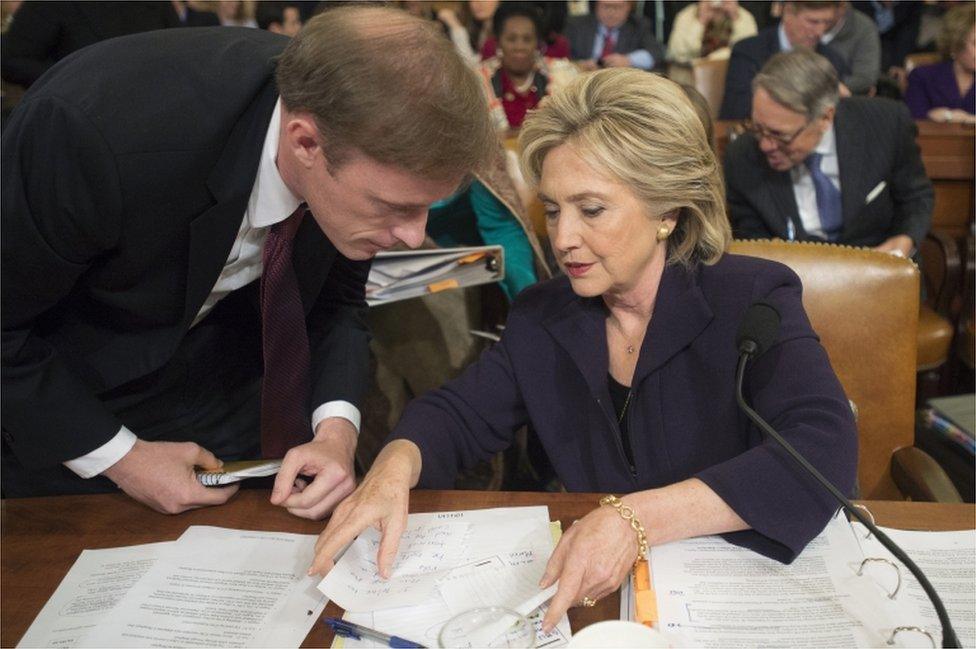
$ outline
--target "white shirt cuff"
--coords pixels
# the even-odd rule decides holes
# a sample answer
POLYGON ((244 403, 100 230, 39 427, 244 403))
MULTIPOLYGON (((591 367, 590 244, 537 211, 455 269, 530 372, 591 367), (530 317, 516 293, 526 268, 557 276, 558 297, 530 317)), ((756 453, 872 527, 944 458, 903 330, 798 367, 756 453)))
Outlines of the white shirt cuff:
POLYGON ((81 477, 86 479, 96 476, 112 466, 131 450, 137 440, 137 436, 123 425, 116 435, 106 443, 87 454, 62 463, 69 469, 81 477))
POLYGON ((312 415, 312 428, 313 436, 319 423, 328 418, 333 417, 339 417, 344 418, 351 422, 358 434, 360 430, 361 420, 361 413, 354 405, 346 401, 338 400, 325 403, 316 408, 312 415))

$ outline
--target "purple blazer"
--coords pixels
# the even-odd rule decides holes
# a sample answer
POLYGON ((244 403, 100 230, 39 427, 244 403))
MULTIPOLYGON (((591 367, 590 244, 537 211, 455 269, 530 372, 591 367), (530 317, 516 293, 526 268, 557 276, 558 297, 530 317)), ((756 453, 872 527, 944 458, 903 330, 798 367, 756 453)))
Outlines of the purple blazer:
POLYGON ((639 354, 627 416, 636 469, 631 475, 608 390, 608 355, 605 328, 606 310, 600 298, 578 298, 564 276, 527 288, 514 302, 503 338, 455 380, 411 402, 391 437, 413 440, 422 452, 421 488, 452 488, 457 471, 508 447, 519 427, 532 423, 560 479, 569 491, 623 494, 663 486, 696 476, 707 484, 754 529, 725 535, 728 540, 788 563, 821 531, 836 508, 829 494, 808 477, 771 441, 766 441, 736 406, 734 386, 737 352, 734 341, 741 318, 750 304, 761 299, 775 304, 783 316, 778 342, 747 369, 746 397, 760 414, 843 492, 851 494, 856 480, 857 434, 849 404, 802 306, 800 280, 786 265, 749 257, 725 255, 715 266, 668 266, 662 277, 653 318, 639 354))
POLYGON ((971 86, 965 97, 961 97, 951 61, 918 67, 909 74, 905 100, 914 119, 928 119, 928 113, 931 109, 940 107, 952 109, 962 109, 971 114, 976 114, 976 84, 971 86))

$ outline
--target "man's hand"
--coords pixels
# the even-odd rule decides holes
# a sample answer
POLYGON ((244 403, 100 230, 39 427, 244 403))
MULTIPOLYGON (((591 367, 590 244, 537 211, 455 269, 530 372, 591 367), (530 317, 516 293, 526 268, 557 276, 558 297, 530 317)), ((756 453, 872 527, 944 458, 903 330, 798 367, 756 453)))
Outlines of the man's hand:
POLYGON ((372 526, 380 530, 381 538, 377 555, 377 566, 380 577, 388 579, 396 559, 400 538, 406 527, 408 511, 409 491, 417 483, 422 463, 419 447, 409 440, 394 440, 383 448, 359 487, 337 507, 328 524, 319 537, 315 546, 316 555, 307 574, 325 575, 332 569, 335 555, 367 527, 372 526))
POLYGON ((576 62, 578 69, 583 72, 595 71, 599 67, 596 61, 592 59, 586 59, 584 60, 580 60, 576 62))
POLYGON ((896 256, 905 257, 910 257, 914 248, 914 243, 911 238, 906 235, 897 235, 886 240, 874 249, 880 252, 885 252, 896 256))
POLYGON ((346 418, 331 417, 319 423, 312 441, 289 450, 277 475, 271 497, 271 503, 287 508, 290 513, 303 518, 320 519, 328 513, 355 488, 354 457, 358 436, 354 426, 346 418), (309 485, 297 478, 300 474, 315 477, 309 485))
POLYGON ((605 67, 628 67, 631 65, 629 57, 627 55, 618 53, 613 53, 601 58, 605 67))
POLYGON ((237 492, 239 485, 216 488, 204 487, 195 477, 194 466, 210 470, 219 469, 222 464, 213 454, 192 442, 154 442, 138 440, 129 452, 103 473, 132 498, 161 513, 174 514, 201 507, 222 504, 237 492))

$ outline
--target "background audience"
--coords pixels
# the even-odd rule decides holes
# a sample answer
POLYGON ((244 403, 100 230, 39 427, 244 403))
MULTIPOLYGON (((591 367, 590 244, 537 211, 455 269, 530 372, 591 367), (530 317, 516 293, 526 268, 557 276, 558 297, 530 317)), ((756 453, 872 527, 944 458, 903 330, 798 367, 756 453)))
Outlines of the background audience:
POLYGON ((733 47, 725 84, 725 91, 720 112, 720 119, 743 119, 749 116, 752 94, 752 81, 759 70, 773 55, 800 47, 814 50, 829 60, 841 78, 849 73, 848 66, 840 55, 830 47, 821 43, 820 39, 834 23, 838 2, 830 1, 809 0, 805 1, 788 1, 783 4, 782 20, 779 26, 766 28, 753 37, 741 41, 733 47))
POLYGON ((594 13, 572 18, 567 22, 566 35, 570 44, 571 55, 583 71, 591 71, 601 67, 633 67, 649 71, 664 61, 664 48, 654 36, 649 22, 643 17, 633 14, 633 3, 628 0, 595 0, 594 13))
POLYGON ((0 48, 0 71, 5 81, 28 87, 55 63, 74 51, 103 40, 119 36, 181 25, 173 6, 167 2, 54 1, 50 2, 24 2, 19 6, 3 36, 0 48))
POLYGON ((828 45, 841 56, 850 71, 841 76, 841 82, 854 94, 868 94, 872 93, 881 70, 881 48, 879 36, 874 24, 866 15, 853 9, 848 1, 840 2, 835 12, 835 22, 828 32, 823 35, 821 42, 828 45))
POLYGON ((857 97, 839 99, 836 72, 826 59, 806 49, 775 55, 755 78, 750 130, 730 144, 725 157, 726 190, 733 231, 738 238, 779 238, 789 240, 817 240, 857 246, 867 246, 908 257, 912 255, 930 228, 934 189, 925 174, 915 137, 916 129, 905 106, 889 100, 857 97))
POLYGON ((537 106, 541 100, 557 86, 564 85, 567 79, 575 75, 575 69, 564 60, 542 57, 538 54, 542 24, 539 10, 529 3, 507 2, 493 16, 493 31, 499 35, 499 48, 496 56, 480 64, 481 77, 486 81, 486 91, 489 97, 489 105, 495 125, 500 131, 519 128, 527 112, 537 106))
POLYGON ((976 90, 973 85, 976 78, 976 5, 967 2, 954 8, 946 14, 938 41, 942 62, 917 68, 909 75, 905 99, 913 116, 917 119, 928 119, 941 122, 957 121, 967 123, 976 123, 976 90))
POLYGON ((897 77, 904 74, 904 61, 906 56, 915 50, 919 31, 923 2, 916 0, 853 0, 852 5, 873 20, 880 35, 882 50, 882 70, 897 77))
POLYGON ((302 23, 300 8, 297 4, 286 2, 280 2, 272 0, 263 0, 257 3, 255 10, 255 20, 259 28, 291 37, 295 36, 301 29, 302 23))
POLYGON ((668 60, 687 64, 693 59, 701 57, 718 58, 728 58, 731 46, 742 39, 753 36, 757 33, 756 21, 750 12, 744 8, 735 0, 700 0, 681 9, 675 18, 668 42, 668 60))
MULTIPOLYGON (((976 121, 976 11, 972 2, 854 1, 821 0, 770 2, 755 0, 648 1, 594 0, 514 2, 505 0, 439 1, 404 0, 390 3, 433 22, 469 66, 479 71, 498 138, 510 138, 523 121, 578 75, 604 67, 628 66, 662 74, 679 83, 690 81, 692 60, 730 58, 723 84, 710 87, 707 74, 695 79, 708 101, 690 85, 682 86, 705 125, 708 141, 724 154, 730 218, 736 235, 845 243, 912 255, 931 224, 932 194, 914 142, 914 126, 903 108, 892 102, 840 99, 847 94, 903 98, 914 119, 970 124, 976 121), (822 94, 824 77, 801 75, 788 88, 761 70, 776 54, 807 48, 828 60, 839 83, 835 93, 822 94), (937 40, 942 62, 918 67, 922 58, 905 55, 933 49, 937 40), (710 123, 713 117, 736 122, 752 117, 744 135, 735 141, 742 124, 710 123)), ((120 35, 170 27, 253 26, 292 37, 312 13, 348 3, 343 0, 278 2, 178 0, 167 2, 26 2, 0 0, 5 34, 2 38, 3 122, 24 92, 53 62, 90 43, 120 35)), ((506 248, 506 277, 489 310, 503 318, 507 303, 539 278, 547 277, 548 239, 534 237, 543 222, 540 205, 523 180, 511 149, 495 169, 481 171, 453 196, 432 206, 427 234, 438 245, 498 243, 506 248)), ((443 296, 409 307, 420 325, 406 332, 401 312, 383 320, 374 313, 375 342, 392 347, 450 319, 452 329, 437 333, 444 339, 466 339, 444 352, 450 360, 424 364, 390 355, 378 359, 377 374, 387 374, 404 383, 409 398, 458 373, 475 355, 466 330, 485 326, 470 297, 443 296)))

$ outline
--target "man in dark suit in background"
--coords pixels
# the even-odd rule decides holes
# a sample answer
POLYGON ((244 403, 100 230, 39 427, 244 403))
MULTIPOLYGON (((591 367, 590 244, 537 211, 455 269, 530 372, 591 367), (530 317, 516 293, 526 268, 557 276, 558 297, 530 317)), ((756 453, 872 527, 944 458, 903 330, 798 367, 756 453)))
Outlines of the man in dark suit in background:
POLYGON ((915 126, 905 106, 887 99, 855 98, 838 99, 836 72, 827 60, 805 49, 774 56, 755 78, 751 128, 728 146, 724 162, 730 218, 736 238, 779 238, 789 240, 820 240, 870 248, 910 257, 929 229, 933 204, 933 188, 924 171, 915 137, 915 126))
POLYGON ((359 403, 368 381, 368 334, 362 319, 369 260, 377 251, 401 243, 415 247, 423 241, 428 204, 453 193, 465 174, 484 160, 495 141, 479 82, 442 36, 427 24, 394 9, 362 6, 340 8, 313 19, 294 40, 257 30, 222 27, 161 31, 108 40, 76 53, 43 75, 13 114, 2 139, 3 489, 5 497, 115 490, 168 513, 227 501, 236 488, 206 489, 194 479, 194 465, 215 469, 220 459, 285 456, 271 499, 299 516, 321 517, 354 487, 353 458, 360 421, 359 403))
POLYGON ((125 1, 116 2, 96 1, 56 1, 52 2, 24 2, 18 9, 7 32, 3 36, 0 57, 0 70, 5 81, 28 87, 56 62, 78 49, 109 38, 148 31, 181 26, 180 21, 174 8, 169 2, 125 1))
POLYGON ((664 48, 654 36, 648 20, 642 16, 633 14, 633 2, 627 0, 597 0, 594 4, 594 13, 569 19, 564 33, 570 43, 571 59, 578 61, 582 70, 593 70, 599 67, 632 67, 649 70, 664 62, 664 48))
POLYGON ((726 84, 719 118, 725 120, 747 119, 750 110, 752 94, 752 80, 765 63, 776 54, 800 47, 810 49, 827 58, 837 71, 839 77, 845 77, 849 72, 848 66, 839 54, 820 42, 820 38, 835 24, 839 2, 831 1, 785 1, 780 25, 763 29, 755 36, 742 40, 733 46, 726 78, 726 84))

